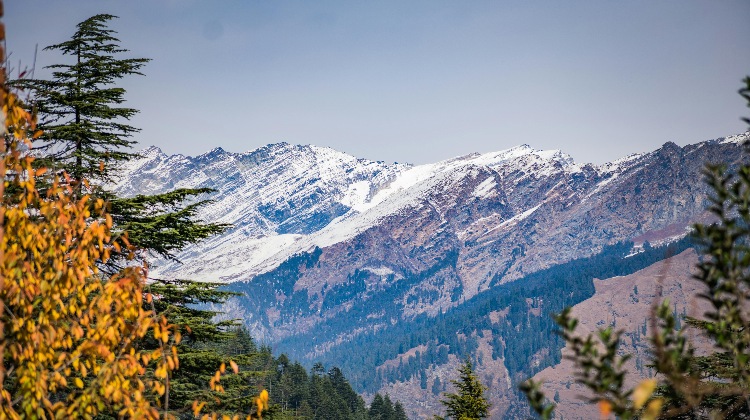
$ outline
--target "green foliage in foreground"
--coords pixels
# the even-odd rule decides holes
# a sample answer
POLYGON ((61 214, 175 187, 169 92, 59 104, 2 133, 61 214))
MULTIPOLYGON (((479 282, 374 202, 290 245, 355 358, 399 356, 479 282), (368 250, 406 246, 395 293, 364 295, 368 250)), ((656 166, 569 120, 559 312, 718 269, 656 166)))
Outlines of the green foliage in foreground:
POLYGON ((111 208, 117 228, 121 232, 126 232, 130 243, 140 248, 145 249, 162 258, 175 259, 174 253, 182 249, 186 246, 211 236, 224 232, 231 225, 218 223, 205 223, 196 219, 199 208, 211 202, 207 200, 198 200, 194 198, 213 191, 207 188, 179 189, 165 193, 147 196, 143 195, 125 198, 111 197, 110 202, 111 208))

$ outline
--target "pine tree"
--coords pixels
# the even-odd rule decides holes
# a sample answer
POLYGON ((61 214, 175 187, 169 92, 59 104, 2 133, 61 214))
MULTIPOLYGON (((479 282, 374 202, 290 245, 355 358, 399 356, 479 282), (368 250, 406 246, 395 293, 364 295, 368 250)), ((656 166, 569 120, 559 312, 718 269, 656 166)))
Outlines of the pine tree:
POLYGON ((452 419, 459 420, 468 420, 488 418, 490 405, 483 395, 486 388, 479 380, 473 371, 473 367, 471 362, 468 358, 459 369, 459 380, 453 380, 451 381, 458 391, 457 393, 445 393, 445 399, 440 401, 447 409, 447 416, 452 419))
POLYGON ((290 383, 289 398, 289 407, 293 409, 302 409, 304 403, 309 406, 308 401, 310 397, 309 386, 309 379, 305 368, 297 362, 290 366, 287 375, 289 378, 290 383))
MULTIPOLYGON (((145 286, 145 290, 153 297, 144 308, 166 317, 179 330, 182 340, 177 347, 179 358, 179 368, 172 372, 168 392, 170 413, 180 416, 191 413, 194 400, 206 402, 205 410, 225 414, 249 414, 253 411, 258 385, 264 385, 257 380, 269 376, 268 360, 272 358, 269 351, 258 348, 246 329, 232 321, 214 322, 215 312, 204 308, 211 304, 219 304, 235 293, 218 290, 219 284, 184 281, 155 281, 145 286), (211 389, 210 382, 222 365, 228 366, 233 362, 239 366, 238 373, 224 375, 221 380, 222 392, 211 389)), ((157 343, 151 335, 138 342, 136 347, 143 350, 154 350, 157 343)))
POLYGON ((56 64, 47 67, 53 70, 52 80, 20 80, 15 84, 31 89, 34 95, 34 103, 40 119, 39 127, 44 133, 35 146, 36 152, 42 154, 39 164, 58 170, 64 170, 76 183, 85 178, 95 184, 111 181, 119 163, 133 158, 137 155, 127 151, 135 142, 130 138, 140 130, 125 122, 137 113, 136 109, 120 106, 125 101, 123 88, 115 86, 116 82, 128 75, 140 75, 140 69, 150 60, 143 58, 133 58, 121 59, 116 56, 128 51, 120 47, 114 31, 105 26, 115 15, 99 14, 79 23, 76 31, 70 40, 44 48, 73 58, 73 64, 56 64))
POLYGON ((397 401, 394 406, 394 415, 393 419, 396 420, 408 420, 408 418, 405 412, 403 405, 398 401, 397 401))
POLYGON ((198 189, 180 189, 162 194, 148 196, 142 195, 126 198, 115 197, 110 194, 104 194, 109 200, 117 232, 121 234, 127 233, 128 241, 142 249, 147 250, 151 255, 169 259, 176 259, 175 253, 188 245, 225 231, 230 225, 219 223, 206 223, 195 218, 200 207, 208 203, 208 200, 196 200, 192 197, 213 191, 206 188, 198 189))
MULTIPOLYGON (((229 225, 208 223, 195 220, 197 210, 209 202, 195 198, 212 190, 206 189, 181 189, 157 195, 127 198, 117 197, 105 191, 124 163, 139 156, 129 150, 136 143, 131 137, 141 130, 126 123, 139 110, 123 106, 126 90, 115 84, 126 76, 143 74, 139 71, 150 60, 145 58, 118 58, 128 51, 121 47, 115 31, 106 26, 116 16, 100 13, 80 23, 71 39, 45 48, 50 51, 58 51, 65 57, 72 57, 73 63, 47 66, 53 70, 52 80, 28 79, 17 80, 13 84, 29 91, 33 97, 32 106, 39 119, 38 128, 43 131, 42 137, 35 141, 34 150, 38 165, 53 169, 55 173, 66 172, 77 191, 83 192, 83 180, 87 180, 86 193, 108 201, 115 225, 112 230, 116 236, 127 232, 129 243, 152 255, 164 258, 175 258, 175 253, 190 244, 224 231, 229 225)), ((106 272, 114 272, 121 268, 123 259, 115 253, 106 272)))
MULTIPOLYGON (((324 366, 317 362, 311 371, 310 386, 310 405, 314 413, 314 419, 325 420, 329 419, 334 420, 351 418, 354 412, 349 406, 346 400, 346 396, 341 394, 334 384, 331 378, 340 374, 339 368, 334 368, 326 376, 324 366)), ((350 389, 342 375, 337 378, 338 384, 341 387, 350 389)))
POLYGON ((383 398, 378 392, 374 397, 369 409, 368 413, 371 420, 386 420, 381 416, 385 410, 385 402, 383 398))
POLYGON ((394 409, 393 403, 388 394, 386 394, 383 399, 384 403, 383 404, 383 408, 381 414, 381 418, 385 420, 393 420, 394 414, 395 414, 394 409))
POLYGON ((346 403, 350 412, 355 412, 361 400, 361 398, 352 388, 340 369, 337 367, 333 367, 328 372, 328 376, 331 383, 336 392, 346 403))
POLYGON ((434 383, 433 381, 432 391, 433 395, 439 395, 439 394, 441 391, 441 385, 439 377, 436 377, 434 383))

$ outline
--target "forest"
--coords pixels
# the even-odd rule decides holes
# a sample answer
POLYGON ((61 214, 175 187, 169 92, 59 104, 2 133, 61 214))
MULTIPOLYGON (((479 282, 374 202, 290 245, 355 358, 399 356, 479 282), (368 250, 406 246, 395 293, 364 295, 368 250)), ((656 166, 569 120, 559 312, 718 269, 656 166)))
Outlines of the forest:
MULTIPOLYGON (((320 360, 342 367, 356 389, 362 392, 375 392, 386 382, 403 381, 415 376, 422 376, 428 367, 444 363, 451 354, 462 360, 473 355, 477 346, 477 334, 486 329, 492 332, 494 358, 503 357, 513 380, 517 384, 546 367, 558 363, 564 340, 555 334, 558 327, 549 315, 580 302, 592 296, 594 291, 593 280, 630 274, 693 246, 692 240, 688 237, 663 247, 646 247, 643 252, 625 258, 632 250, 632 243, 622 243, 606 247, 600 254, 559 265, 533 274, 517 281, 499 285, 479 294, 462 305, 433 317, 423 315, 373 333, 365 333, 330 349, 320 360), (425 345, 427 350, 410 357, 396 368, 376 369, 384 362, 420 345, 425 345), (492 323, 488 313, 508 308, 502 323, 492 323), (541 363, 531 363, 533 356, 548 348, 541 363), (530 313, 527 298, 538 310, 539 316, 530 313), (356 352, 360 348, 369 348, 368 352, 356 352)), ((348 316, 346 321, 336 319, 324 322, 310 332, 285 339, 276 344, 277 348, 303 361, 314 344, 350 329, 353 322, 367 322, 367 310, 384 310, 399 314, 399 307, 385 307, 378 301, 373 307, 361 309, 362 313, 348 316)), ((308 302, 303 300, 301 309, 290 309, 290 312, 309 309, 308 302)), ((288 261, 313 261, 302 255, 288 261)), ((229 290, 243 290, 237 285, 230 285, 229 290)))

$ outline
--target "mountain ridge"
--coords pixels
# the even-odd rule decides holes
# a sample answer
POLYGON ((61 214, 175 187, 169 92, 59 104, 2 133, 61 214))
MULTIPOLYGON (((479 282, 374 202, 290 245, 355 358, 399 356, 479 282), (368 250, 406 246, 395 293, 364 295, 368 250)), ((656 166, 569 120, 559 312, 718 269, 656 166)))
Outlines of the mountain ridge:
MULTIPOLYGON (((361 159, 329 148, 310 145, 300 146, 283 142, 268 145, 243 153, 232 153, 218 147, 197 156, 167 155, 154 145, 141 152, 142 158, 127 164, 120 182, 112 189, 119 194, 127 195, 156 193, 179 187, 210 187, 219 191, 209 198, 223 202, 208 206, 201 216, 207 220, 234 224, 229 242, 235 245, 243 239, 249 239, 254 244, 245 246, 242 268, 227 260, 215 260, 216 265, 235 267, 215 274, 204 269, 190 271, 172 262, 157 262, 154 273, 161 276, 177 272, 195 279, 228 282, 242 280, 272 269, 292 255, 350 239, 353 233, 367 229, 383 218, 411 204, 408 199, 396 199, 399 193, 412 197, 458 181, 448 179, 461 169, 470 170, 472 165, 501 171, 506 177, 521 170, 536 178, 554 175, 557 171, 575 175, 586 172, 605 185, 648 153, 636 154, 601 165, 579 164, 559 150, 540 151, 525 144, 497 152, 473 153, 425 165, 389 164, 361 159), (272 191, 252 182, 252 177, 262 178, 267 185, 292 184, 281 191, 272 191), (310 199, 317 193, 334 197, 317 209, 310 199), (251 202, 244 205, 230 198, 236 194, 251 202), (267 170, 254 170, 270 162, 276 162, 267 170), (372 209, 380 205, 385 211, 372 213, 372 209), (297 193, 299 200, 283 200, 297 193), (336 179, 344 180, 336 186, 336 179), (299 185, 303 179, 308 185, 299 185), (356 216, 369 212, 368 216, 356 216)), ((188 261, 213 249, 223 248, 220 240, 214 238, 180 254, 180 261, 188 261)), ((519 203, 511 207, 514 214, 500 222, 516 223, 540 203, 519 203)), ((497 183, 485 178, 485 194, 492 193, 497 183)), ((724 138, 736 142, 747 134, 724 138)), ((513 183, 522 184, 526 178, 517 176, 513 183)))
MULTIPOLYGON (((249 281, 260 275, 277 272, 285 262, 320 251, 314 267, 300 267, 293 286, 265 302, 272 314, 285 306, 289 297, 305 290, 306 296, 295 299, 322 313, 332 298, 347 306, 390 289, 404 279, 422 277, 396 299, 404 317, 442 312, 489 288, 574 259, 588 256, 615 242, 647 238, 656 242, 683 237, 692 222, 705 219, 706 188, 699 180, 704 161, 714 159, 735 164, 740 160, 739 144, 750 137, 750 132, 681 147, 669 141, 655 151, 629 156, 604 165, 578 164, 561 151, 538 151, 526 145, 484 154, 474 153, 427 165, 386 164, 356 158, 332 149, 277 143, 237 155, 216 148, 197 157, 167 156, 151 147, 146 158, 131 163, 118 191, 122 195, 131 190, 159 193, 158 188, 205 187, 217 189, 201 216, 208 221, 234 224, 230 231, 189 248, 177 255, 180 261, 158 261, 151 274, 163 278, 175 277, 228 282, 249 281), (366 283, 351 287, 352 277, 360 278, 366 283)), ((259 313, 249 327, 262 338, 274 341, 320 323, 311 314, 292 321, 259 313), (270 320, 288 325, 271 329, 270 320)))

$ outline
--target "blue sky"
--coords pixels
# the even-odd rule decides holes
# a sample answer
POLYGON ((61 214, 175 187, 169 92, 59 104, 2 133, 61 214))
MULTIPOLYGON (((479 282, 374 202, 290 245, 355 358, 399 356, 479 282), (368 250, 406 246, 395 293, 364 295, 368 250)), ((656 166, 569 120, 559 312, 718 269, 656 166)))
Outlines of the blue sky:
POLYGON ((136 139, 144 146, 155 144, 168 153, 198 154, 219 146, 236 153, 279 141, 327 146, 367 159, 423 163, 475 152, 499 150, 525 143, 540 149, 562 149, 581 162, 605 162, 631 153, 652 150, 669 140, 683 145, 747 130, 739 118, 750 113, 737 93, 742 78, 750 72, 750 1, 667 0, 663 1, 348 1, 46 0, 6 0, 7 45, 14 66, 32 64, 35 44, 40 44, 35 76, 45 77, 43 66, 65 60, 41 47, 69 39, 77 23, 99 12, 120 16, 112 25, 130 57, 151 57, 142 77, 134 76, 123 81, 129 105, 142 111, 131 123, 143 129, 136 139))

